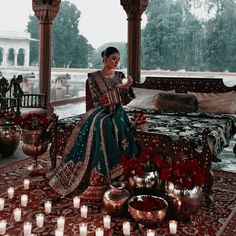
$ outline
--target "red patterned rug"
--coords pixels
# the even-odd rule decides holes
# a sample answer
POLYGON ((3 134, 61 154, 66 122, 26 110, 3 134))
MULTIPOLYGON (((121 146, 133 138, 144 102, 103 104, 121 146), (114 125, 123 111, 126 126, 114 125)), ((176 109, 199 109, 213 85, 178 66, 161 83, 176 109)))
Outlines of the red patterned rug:
MULTIPOLYGON (((102 204, 94 203, 86 203, 88 206, 88 218, 83 220, 80 216, 80 212, 73 207, 72 196, 64 198, 58 202, 54 203, 52 207, 52 211, 49 215, 45 215, 45 223, 43 228, 37 228, 35 220, 35 214, 44 212, 44 201, 54 199, 58 196, 50 188, 43 172, 38 175, 29 175, 28 166, 32 164, 32 159, 29 158, 24 160, 16 162, 0 169, 0 197, 5 199, 5 204, 4 208, 0 213, 0 219, 7 219, 7 227, 6 234, 13 236, 23 235, 22 231, 24 222, 28 221, 32 222, 32 229, 33 235, 55 235, 56 223, 56 219, 62 215, 66 217, 64 235, 71 236, 79 236, 79 225, 82 221, 88 223, 89 235, 94 235, 95 228, 102 225, 102 216, 106 213, 102 204), (20 222, 15 222, 13 218, 13 209, 17 207, 22 208, 22 217, 20 222), (20 197, 23 194, 28 194, 28 207, 20 207, 20 197), (13 200, 7 199, 7 188, 11 186, 15 188, 15 194, 13 200), (24 190, 23 185, 23 181, 26 177, 30 179, 30 190, 24 190)), ((236 174, 218 170, 214 172, 215 178, 213 192, 214 206, 209 208, 205 207, 203 202, 194 223, 178 222, 178 231, 176 235, 186 235, 211 236, 215 235, 230 236, 236 235, 236 174)), ((136 225, 128 215, 121 218, 112 218, 112 232, 106 232, 105 235, 122 235, 122 222, 127 220, 131 221, 132 235, 147 235, 142 233, 137 224, 136 225)), ((169 235, 168 220, 166 219, 157 229, 157 235, 169 235)), ((43 171, 47 173, 50 167, 50 160, 48 154, 46 154, 38 160, 44 167, 43 171)))

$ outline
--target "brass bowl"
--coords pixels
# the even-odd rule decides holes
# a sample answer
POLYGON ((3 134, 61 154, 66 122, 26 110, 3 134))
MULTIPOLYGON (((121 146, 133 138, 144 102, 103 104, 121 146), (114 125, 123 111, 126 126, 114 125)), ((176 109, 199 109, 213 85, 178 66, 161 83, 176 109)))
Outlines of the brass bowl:
POLYGON ((163 198, 151 195, 139 195, 131 198, 128 203, 128 210, 130 214, 136 222, 141 224, 145 226, 153 226, 157 225, 162 222, 163 219, 165 218, 168 206, 168 205, 167 201, 163 198))

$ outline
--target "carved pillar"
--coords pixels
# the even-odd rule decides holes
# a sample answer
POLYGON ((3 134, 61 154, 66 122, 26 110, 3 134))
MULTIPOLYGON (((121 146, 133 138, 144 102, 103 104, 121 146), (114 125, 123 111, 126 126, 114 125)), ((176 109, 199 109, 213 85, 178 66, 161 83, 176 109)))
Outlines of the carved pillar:
POLYGON ((128 23, 128 75, 132 75, 133 79, 138 82, 140 82, 141 78, 140 74, 141 72, 141 66, 140 68, 141 60, 141 17, 146 8, 148 4, 148 0, 120 0, 120 2, 127 14, 128 18, 127 17, 128 23))
POLYGON ((40 36, 39 59, 39 88, 41 93, 47 92, 47 103, 48 111, 49 113, 53 112, 53 110, 50 104, 51 95, 50 97, 51 89, 51 45, 52 23, 58 12, 60 6, 61 0, 32 0, 32 4, 35 15, 38 19, 40 24, 40 30, 39 34, 40 36))

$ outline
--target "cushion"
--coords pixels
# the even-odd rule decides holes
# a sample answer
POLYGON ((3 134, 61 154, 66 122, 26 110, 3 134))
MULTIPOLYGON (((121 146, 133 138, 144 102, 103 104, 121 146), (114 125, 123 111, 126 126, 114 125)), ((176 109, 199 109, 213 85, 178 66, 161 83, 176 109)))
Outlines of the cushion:
POLYGON ((196 112, 198 107, 198 103, 197 99, 194 95, 184 94, 174 93, 176 94, 168 93, 159 93, 155 95, 154 102, 155 107, 164 112, 196 112))
POLYGON ((230 92, 220 93, 191 93, 191 94, 196 96, 198 100, 198 112, 205 112, 210 113, 225 114, 223 113, 230 114, 235 114, 236 112, 236 94, 235 90, 230 92))
MULTIPOLYGON (((154 99, 155 95, 159 92, 163 92, 163 90, 152 89, 138 88, 133 88, 134 90, 135 98, 127 105, 125 106, 129 107, 142 108, 151 109, 155 109, 154 103, 154 99)), ((168 91, 173 93, 175 91, 168 91)))

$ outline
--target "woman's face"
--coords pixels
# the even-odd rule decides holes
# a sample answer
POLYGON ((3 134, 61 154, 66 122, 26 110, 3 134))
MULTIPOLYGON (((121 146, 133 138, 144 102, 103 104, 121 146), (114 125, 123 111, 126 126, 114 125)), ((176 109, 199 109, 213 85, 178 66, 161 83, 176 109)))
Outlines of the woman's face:
POLYGON ((105 58, 105 65, 110 68, 113 69, 114 69, 118 66, 120 58, 120 54, 118 53, 114 53, 109 56, 105 58))

